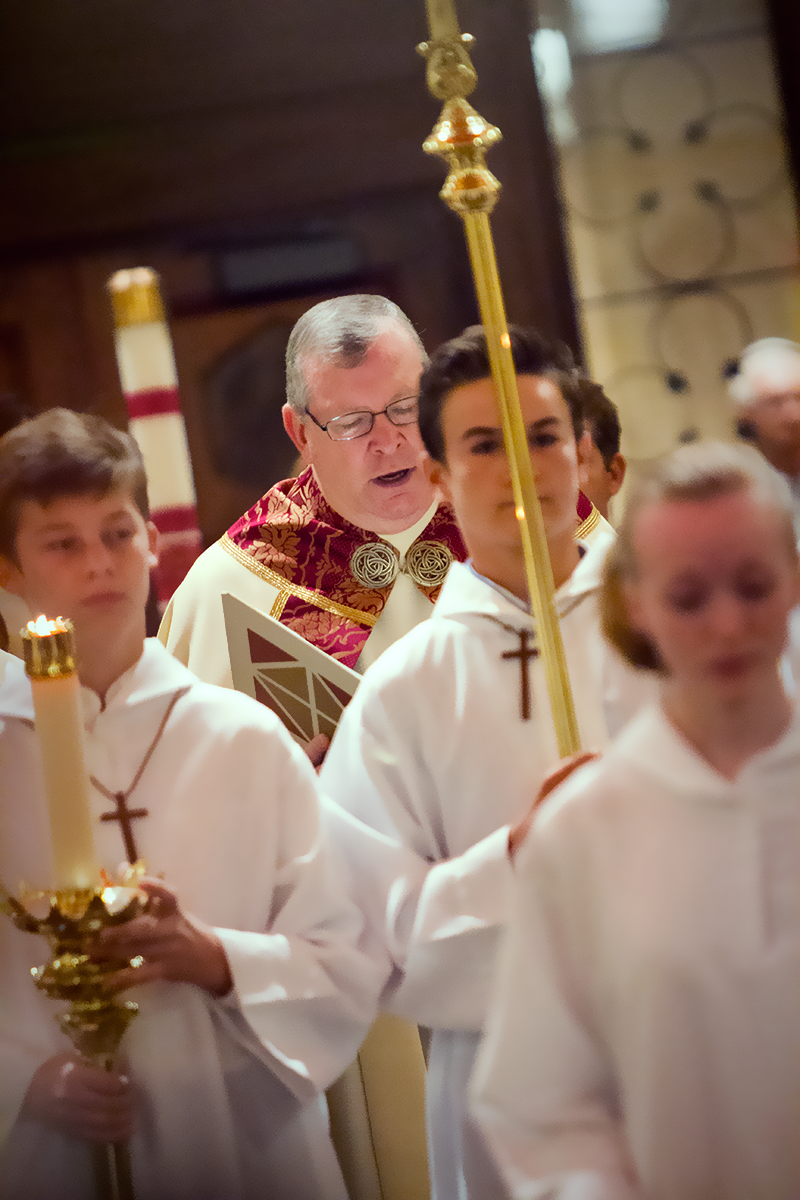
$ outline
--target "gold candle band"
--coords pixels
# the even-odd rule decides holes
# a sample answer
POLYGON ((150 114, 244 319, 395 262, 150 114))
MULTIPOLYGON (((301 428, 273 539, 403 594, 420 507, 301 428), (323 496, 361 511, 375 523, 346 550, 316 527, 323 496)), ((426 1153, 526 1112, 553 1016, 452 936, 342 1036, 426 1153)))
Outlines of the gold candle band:
POLYGON ((117 271, 110 279, 107 286, 110 294, 114 321, 117 328, 165 321, 165 312, 159 288, 159 278, 156 272, 146 267, 117 271))
POLYGON ((49 621, 37 629, 38 622, 31 622, 21 633, 26 674, 33 679, 40 680, 59 678, 73 674, 76 670, 74 630, 71 622, 59 617, 57 621, 49 621))

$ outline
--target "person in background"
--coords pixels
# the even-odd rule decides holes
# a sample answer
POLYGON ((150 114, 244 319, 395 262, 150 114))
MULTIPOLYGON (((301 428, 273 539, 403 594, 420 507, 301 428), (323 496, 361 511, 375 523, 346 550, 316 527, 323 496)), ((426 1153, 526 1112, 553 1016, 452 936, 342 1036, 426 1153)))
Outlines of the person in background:
POLYGON ((529 836, 516 853, 513 912, 472 1088, 473 1108, 516 1200, 795 1200, 800 1193, 800 1004, 800 725, 781 662, 791 610, 800 590, 790 499, 785 482, 750 448, 718 444, 681 447, 652 467, 633 491, 606 567, 600 600, 605 633, 632 665, 660 680, 660 697, 634 720, 598 762, 580 768, 538 808, 529 836))
POLYGON ((771 465, 785 477, 792 493, 795 528, 800 537, 800 345, 787 339, 771 337, 758 340, 747 347, 740 358, 736 374, 732 376, 729 390, 738 407, 740 436, 754 445, 771 465))
POLYGON ((620 490, 624 482, 626 471, 626 460, 620 451, 621 431, 618 410, 605 393, 602 386, 584 377, 579 377, 579 391, 583 405, 584 427, 590 439, 585 455, 585 476, 581 489, 605 519, 609 520, 610 503, 620 490))

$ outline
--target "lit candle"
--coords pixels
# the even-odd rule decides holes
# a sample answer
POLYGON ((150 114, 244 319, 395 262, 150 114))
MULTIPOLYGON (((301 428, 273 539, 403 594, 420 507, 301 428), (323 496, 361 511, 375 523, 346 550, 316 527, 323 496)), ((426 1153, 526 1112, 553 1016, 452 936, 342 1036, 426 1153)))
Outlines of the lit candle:
POLYGON ((74 637, 71 622, 60 619, 51 622, 43 614, 34 622, 30 622, 23 634, 23 648, 26 671, 31 680, 36 732, 41 750, 53 848, 56 890, 98 887, 101 877, 94 843, 89 795, 89 781, 84 752, 84 732, 80 704, 80 686, 74 658, 74 637))
POLYGON ((426 0, 426 6, 431 40, 460 39, 460 31, 453 0, 426 0))
POLYGON ((159 532, 159 564, 154 573, 159 605, 162 610, 203 547, 197 518, 195 489, 187 439, 181 407, 173 349, 156 273, 148 267, 117 271, 108 282, 116 330, 115 343, 120 378, 128 409, 130 430, 140 446, 147 474, 151 516, 159 532))

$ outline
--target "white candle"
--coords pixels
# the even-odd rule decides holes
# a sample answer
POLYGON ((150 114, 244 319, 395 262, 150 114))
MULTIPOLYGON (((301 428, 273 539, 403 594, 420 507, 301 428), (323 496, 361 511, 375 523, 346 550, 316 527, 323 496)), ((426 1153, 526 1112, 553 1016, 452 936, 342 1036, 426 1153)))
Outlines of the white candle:
POLYGON ((50 621, 42 615, 36 622, 29 623, 23 637, 26 670, 31 680, 36 731, 41 751, 53 849, 55 890, 98 887, 100 872, 94 842, 89 794, 89 781, 84 748, 84 731, 80 705, 80 685, 74 661, 74 641, 71 623, 64 620, 50 621))
POLYGON ((453 0, 426 0, 426 6, 431 40, 460 39, 460 32, 453 0))

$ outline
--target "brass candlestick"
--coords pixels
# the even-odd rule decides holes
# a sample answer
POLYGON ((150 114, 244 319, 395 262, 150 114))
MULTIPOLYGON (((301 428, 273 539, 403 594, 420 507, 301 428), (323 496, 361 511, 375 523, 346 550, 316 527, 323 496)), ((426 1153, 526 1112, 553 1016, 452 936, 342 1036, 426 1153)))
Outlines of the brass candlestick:
MULTIPOLYGON (((54 893, 36 893, 37 899, 46 899, 49 909, 46 916, 38 917, 23 903, 0 888, 0 906, 22 931, 44 935, 50 943, 52 955, 49 962, 31 971, 36 987, 53 999, 68 1002, 68 1009, 56 1015, 57 1022, 70 1039, 81 1058, 90 1065, 111 1071, 122 1036, 139 1009, 135 1002, 119 1000, 106 990, 106 980, 119 968, 114 964, 93 961, 90 954, 91 942, 102 929, 126 922, 143 911, 146 900, 138 890, 129 887, 68 888, 54 893)), ((95 1170, 100 1200, 134 1200, 128 1151, 125 1143, 112 1143, 95 1147, 95 1170)))
MULTIPOLYGON (((69 1008, 56 1018, 85 1063, 110 1070, 122 1036, 138 1008, 133 1002, 119 1002, 106 991, 106 981, 117 967, 91 960, 91 941, 103 928, 130 920, 142 910, 144 896, 135 888, 103 886, 94 840, 74 632, 71 622, 60 617, 51 621, 44 613, 22 632, 25 669, 30 680, 36 734, 41 756, 53 852, 54 889, 35 893, 36 901, 47 901, 48 914, 41 918, 0 888, 0 904, 22 930, 47 936, 52 948, 51 962, 33 971, 34 983, 51 998, 68 1002, 69 1008)), ((126 1145, 115 1144, 96 1147, 95 1166, 100 1200, 134 1200, 126 1145)))
POLYGON ((501 138, 501 132, 483 119, 466 99, 478 81, 468 52, 474 41, 470 34, 460 34, 453 0, 426 0, 431 38, 417 47, 427 62, 427 85, 434 96, 445 103, 439 120, 422 149, 446 159, 450 171, 439 195, 463 220, 510 469, 531 603, 548 689, 559 752, 563 757, 580 749, 578 726, 554 596, 554 583, 542 515, 536 490, 518 394, 503 297, 499 279, 489 216, 496 202, 501 185, 485 165, 485 152, 501 138))

